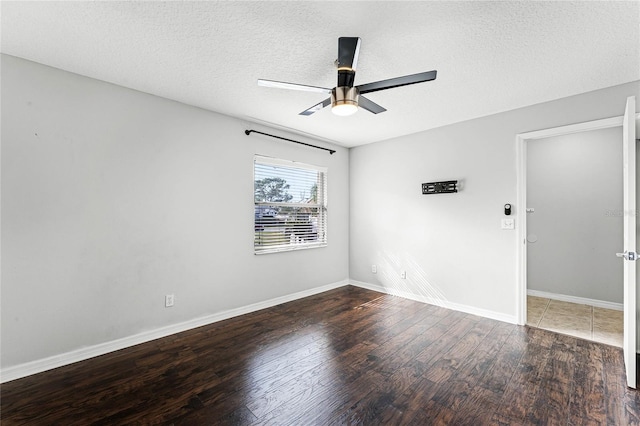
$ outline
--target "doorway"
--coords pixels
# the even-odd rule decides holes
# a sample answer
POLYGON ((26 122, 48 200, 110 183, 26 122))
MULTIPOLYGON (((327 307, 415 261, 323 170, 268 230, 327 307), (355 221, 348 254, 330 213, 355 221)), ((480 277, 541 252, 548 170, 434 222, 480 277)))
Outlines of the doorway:
POLYGON ((623 342, 623 264, 614 254, 622 251, 623 230, 622 151, 622 127, 618 126, 536 139, 526 143, 527 195, 526 205, 527 227, 527 325, 620 347, 623 342))
POLYGON ((531 132, 516 135, 517 165, 517 193, 516 214, 520 224, 516 226, 517 276, 516 295, 516 312, 518 323, 522 325, 526 324, 527 300, 527 217, 525 213, 527 200, 526 145, 534 140, 587 131, 621 126, 622 130, 623 176, 623 252, 615 253, 621 259, 623 266, 623 350, 627 386, 636 389, 636 375, 638 331, 636 306, 637 302, 637 261, 638 256, 636 242, 639 233, 636 224, 637 187, 640 174, 636 172, 637 143, 636 134, 640 134, 640 114, 636 114, 636 96, 631 96, 626 99, 623 116, 531 132))
POLYGON ((516 228, 516 239, 518 262, 517 274, 516 311, 518 323, 522 325, 526 324, 527 300, 527 217, 526 213, 527 161, 526 155, 527 144, 537 140, 601 129, 608 129, 622 126, 623 117, 613 117, 611 118, 598 120, 525 133, 516 135, 517 163, 517 193, 516 214, 520 224, 516 228))

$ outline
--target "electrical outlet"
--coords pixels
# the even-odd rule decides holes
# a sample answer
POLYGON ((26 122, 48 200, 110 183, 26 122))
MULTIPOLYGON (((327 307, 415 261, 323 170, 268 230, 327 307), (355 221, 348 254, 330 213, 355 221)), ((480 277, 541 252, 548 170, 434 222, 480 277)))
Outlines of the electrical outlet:
POLYGON ((374 265, 372 265, 371 270, 372 273, 375 274, 377 273, 377 267, 374 263, 374 265))
POLYGON ((401 277, 402 279, 406 279, 407 278, 407 274, 406 271, 401 271, 401 277))
POLYGON ((170 307, 174 306, 174 302, 175 302, 173 293, 165 296, 165 307, 170 307))

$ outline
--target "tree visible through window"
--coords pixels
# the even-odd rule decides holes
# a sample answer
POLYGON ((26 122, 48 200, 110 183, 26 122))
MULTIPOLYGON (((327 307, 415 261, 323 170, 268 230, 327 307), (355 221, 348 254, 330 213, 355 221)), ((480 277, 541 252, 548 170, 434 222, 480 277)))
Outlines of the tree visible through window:
POLYGON ((254 182, 255 188, 255 197, 257 201, 274 202, 288 202, 294 197, 288 193, 290 186, 283 178, 277 177, 267 177, 254 182))
POLYGON ((263 253, 326 246, 327 199, 326 176, 326 169, 319 167, 285 160, 256 156, 254 162, 254 230, 255 234, 254 247, 256 253, 263 253))

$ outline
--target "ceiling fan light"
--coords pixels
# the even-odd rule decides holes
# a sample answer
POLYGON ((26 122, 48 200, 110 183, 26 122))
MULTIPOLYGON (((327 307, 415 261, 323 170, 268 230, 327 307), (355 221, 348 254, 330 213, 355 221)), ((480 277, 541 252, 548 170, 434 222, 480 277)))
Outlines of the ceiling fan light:
POLYGON ((339 116, 348 116, 353 114, 357 112, 358 108, 357 104, 343 102, 345 103, 337 103, 332 106, 332 113, 339 116))
POLYGON ((354 114, 358 109, 358 102, 359 92, 357 88, 345 86, 333 88, 331 97, 332 105, 332 111, 335 115, 344 116, 348 116, 354 114))

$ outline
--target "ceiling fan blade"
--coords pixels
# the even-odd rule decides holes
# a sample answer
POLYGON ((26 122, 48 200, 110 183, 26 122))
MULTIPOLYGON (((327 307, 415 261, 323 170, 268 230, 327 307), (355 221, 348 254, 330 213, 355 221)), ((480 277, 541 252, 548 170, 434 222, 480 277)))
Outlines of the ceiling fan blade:
POLYGON ((359 90, 360 94, 369 93, 373 92, 397 87, 419 83, 429 81, 436 79, 437 70, 410 75, 389 79, 365 84, 357 86, 359 90))
POLYGON ((322 102, 315 105, 300 113, 298 114, 301 115, 308 116, 318 111, 331 104, 331 98, 328 98, 322 102))
POLYGON ((375 114, 376 114, 387 111, 385 108, 362 96, 359 96, 358 103, 359 106, 375 114))
POLYGON ((277 88, 288 89, 293 90, 314 92, 319 93, 331 93, 331 89, 321 87, 305 85, 270 80, 258 79, 258 86, 277 88))
POLYGON ((361 39, 357 37, 339 37, 338 60, 338 69, 346 69, 354 71, 356 70, 360 47, 361 39))

